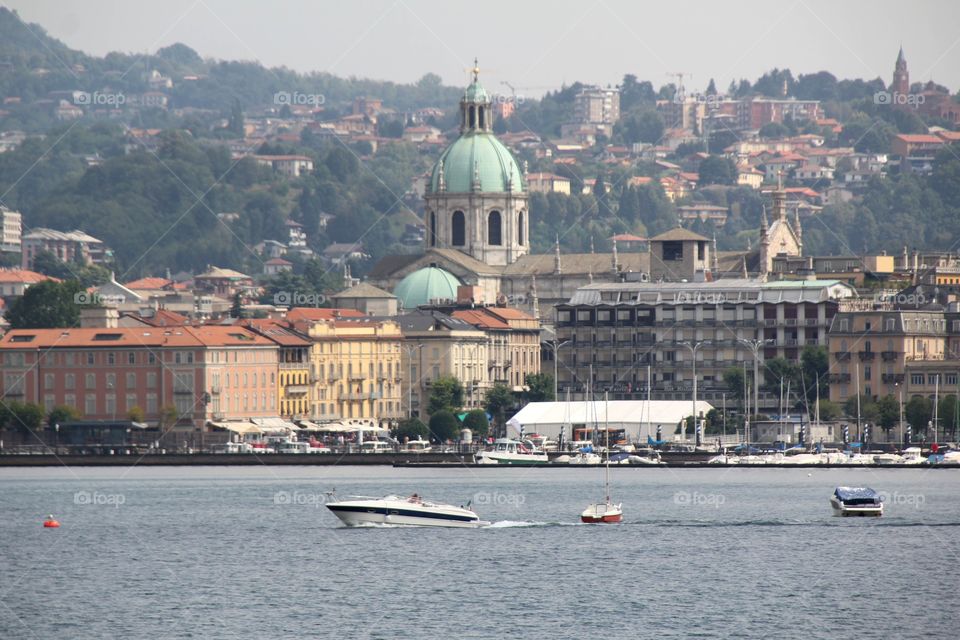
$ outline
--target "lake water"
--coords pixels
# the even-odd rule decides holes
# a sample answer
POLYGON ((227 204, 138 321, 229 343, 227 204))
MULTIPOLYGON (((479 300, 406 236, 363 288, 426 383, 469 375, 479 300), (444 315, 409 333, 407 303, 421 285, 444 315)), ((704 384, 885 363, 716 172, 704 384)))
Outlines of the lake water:
POLYGON ((263 467, 0 469, 0 638, 579 638, 591 636, 615 638, 957 638, 960 631, 960 472, 949 470, 709 469, 613 468, 614 498, 622 501, 626 519, 622 525, 577 525, 579 511, 602 494, 602 472, 596 469, 396 469, 384 467, 263 467), (333 487, 339 496, 419 493, 429 499, 473 506, 493 527, 477 530, 378 527, 346 529, 322 504, 333 487), (835 485, 868 485, 886 494, 886 514, 880 519, 832 518, 828 500, 835 485), (40 527, 48 512, 63 524, 54 531, 40 527))

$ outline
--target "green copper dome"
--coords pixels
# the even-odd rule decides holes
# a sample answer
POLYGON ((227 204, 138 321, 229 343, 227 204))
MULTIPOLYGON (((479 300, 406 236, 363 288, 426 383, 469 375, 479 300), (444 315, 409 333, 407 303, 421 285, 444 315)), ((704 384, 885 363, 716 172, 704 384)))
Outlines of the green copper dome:
POLYGON ((412 309, 439 300, 456 300, 458 287, 461 283, 454 275, 442 269, 435 267, 425 267, 411 273, 402 279, 395 288, 393 293, 401 302, 404 309, 412 309))
POLYGON ((510 185, 513 193, 520 193, 526 190, 519 164, 512 154, 491 132, 473 130, 465 132, 444 151, 433 168, 431 180, 431 193, 469 193, 474 191, 490 193, 507 193, 510 185), (473 185, 475 177, 479 178, 479 188, 474 190, 473 185), (440 181, 441 168, 443 173, 443 190, 440 181))

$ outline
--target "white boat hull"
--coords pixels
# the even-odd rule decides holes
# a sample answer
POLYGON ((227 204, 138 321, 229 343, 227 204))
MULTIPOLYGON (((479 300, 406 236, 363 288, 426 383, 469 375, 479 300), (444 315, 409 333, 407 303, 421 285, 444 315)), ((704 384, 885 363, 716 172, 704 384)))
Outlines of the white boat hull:
POLYGON ((834 516, 849 517, 877 517, 882 515, 883 509, 882 503, 878 505, 845 505, 833 495, 830 500, 834 516))
POLYGON ((347 526, 378 525, 445 527, 462 528, 476 528, 489 525, 489 522, 480 520, 476 513, 468 509, 451 505, 436 504, 427 502, 392 497, 388 499, 365 499, 330 503, 325 506, 347 526))

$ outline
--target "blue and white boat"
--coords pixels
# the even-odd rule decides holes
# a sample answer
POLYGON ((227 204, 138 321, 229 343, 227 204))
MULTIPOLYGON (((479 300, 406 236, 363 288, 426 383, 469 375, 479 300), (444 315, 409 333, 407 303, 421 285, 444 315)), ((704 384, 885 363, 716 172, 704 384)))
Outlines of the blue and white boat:
POLYGON ((368 524, 473 528, 488 526, 490 522, 480 520, 479 516, 468 508, 425 501, 417 493, 405 498, 393 495, 378 498, 355 496, 354 499, 327 503, 326 507, 348 526, 355 526, 368 524))
POLYGON ((881 516, 883 511, 883 504, 880 495, 871 488, 861 487, 851 487, 839 486, 829 500, 836 516, 881 516))

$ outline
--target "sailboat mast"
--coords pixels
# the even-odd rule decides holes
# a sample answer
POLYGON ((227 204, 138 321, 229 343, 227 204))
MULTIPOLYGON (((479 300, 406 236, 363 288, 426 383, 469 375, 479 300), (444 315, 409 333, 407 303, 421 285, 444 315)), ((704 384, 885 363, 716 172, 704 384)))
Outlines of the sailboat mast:
POLYGON ((605 450, 605 499, 608 504, 610 502, 609 479, 609 415, 608 392, 605 391, 604 397, 605 407, 605 431, 606 435, 605 450))
POLYGON ((855 365, 856 377, 856 387, 857 401, 856 405, 857 413, 857 436, 859 442, 860 440, 861 419, 860 376, 859 361, 855 365))

